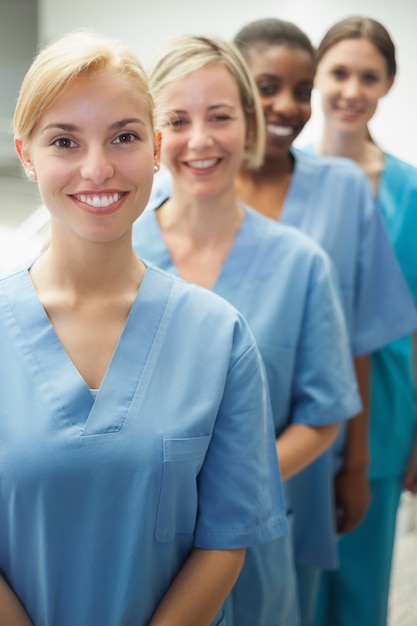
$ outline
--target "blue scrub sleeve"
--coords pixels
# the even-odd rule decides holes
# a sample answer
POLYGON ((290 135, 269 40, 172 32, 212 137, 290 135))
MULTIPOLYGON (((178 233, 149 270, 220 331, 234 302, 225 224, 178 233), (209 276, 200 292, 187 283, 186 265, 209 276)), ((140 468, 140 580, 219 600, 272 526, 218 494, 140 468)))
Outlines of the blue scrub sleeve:
POLYGON ((337 288, 337 279, 332 263, 328 257, 317 256, 315 262, 316 275, 306 299, 302 328, 293 381, 293 404, 291 421, 313 425, 331 423, 347 419, 358 413, 361 409, 346 323, 337 288))
POLYGON ((417 315, 414 303, 400 268, 388 236, 382 216, 377 205, 377 200, 373 198, 371 207, 369 198, 360 226, 361 231, 356 296, 354 319, 353 353, 356 357, 373 352, 399 337, 414 332, 417 328, 417 315))
POLYGON ((286 533, 287 527, 282 487, 275 445, 275 438, 269 400, 266 391, 266 381, 260 354, 253 343, 243 354, 234 353, 229 370, 224 394, 210 445, 198 479, 199 499, 199 511, 195 536, 195 546, 208 549, 229 549, 249 546, 270 541, 286 533))
POLYGON ((394 232, 393 234, 395 241, 395 247, 398 259, 409 287, 413 295, 415 303, 417 300, 417 247, 416 243, 417 225, 417 187, 405 189, 402 196, 401 205, 407 207, 408 210, 403 211, 403 219, 399 233, 394 232))

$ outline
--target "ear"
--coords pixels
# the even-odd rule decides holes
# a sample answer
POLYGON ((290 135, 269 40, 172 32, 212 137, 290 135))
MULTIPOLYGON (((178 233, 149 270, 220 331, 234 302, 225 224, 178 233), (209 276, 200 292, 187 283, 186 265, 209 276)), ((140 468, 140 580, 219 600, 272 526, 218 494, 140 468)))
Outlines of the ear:
POLYGON ((28 177, 33 180, 35 175, 35 171, 33 163, 31 157, 29 148, 26 142, 19 139, 15 139, 14 144, 15 144, 15 148, 23 167, 28 177))
POLYGON ((396 76, 390 76, 387 80, 384 92, 384 96, 388 94, 394 83, 395 77, 396 76))
POLYGON ((157 131, 155 137, 154 159, 154 163, 155 165, 159 170, 160 164, 161 149, 162 139, 162 133, 159 131, 157 131))

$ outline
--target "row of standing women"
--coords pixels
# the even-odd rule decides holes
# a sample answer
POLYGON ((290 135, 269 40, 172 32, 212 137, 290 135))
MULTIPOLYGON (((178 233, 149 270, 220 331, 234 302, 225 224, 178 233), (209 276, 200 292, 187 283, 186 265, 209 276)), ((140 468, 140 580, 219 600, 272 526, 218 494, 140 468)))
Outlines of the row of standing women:
MULTIPOLYGON (((415 294, 416 264, 411 242, 416 170, 381 151, 366 130, 379 98, 389 90, 396 72, 382 43, 389 34, 373 20, 350 18, 333 27, 320 46, 317 85, 322 94, 326 123, 318 150, 323 158, 291 146, 308 120, 317 61, 310 40, 293 24, 274 19, 254 21, 237 33, 233 45, 215 37, 185 36, 168 43, 150 70, 151 90, 138 60, 120 44, 87 32, 66 35, 40 52, 24 80, 15 112, 15 145, 28 177, 36 181, 51 218, 51 244, 38 258, 0 281, 2 380, 0 479, 0 623, 47 626, 191 625, 280 626, 385 624, 395 513, 416 427, 411 335, 417 328, 415 306, 402 274, 415 294), (371 538, 383 544, 384 573, 379 588, 359 586, 357 568, 381 571, 379 544, 364 555, 363 542, 369 543, 368 518, 389 519, 371 538), (400 271, 383 220, 384 215, 404 272, 400 271), (370 407, 372 465, 369 473, 368 403, 370 407), (382 511, 390 492, 390 510, 382 511)), ((406 483, 413 488, 416 469, 411 463, 406 483)))

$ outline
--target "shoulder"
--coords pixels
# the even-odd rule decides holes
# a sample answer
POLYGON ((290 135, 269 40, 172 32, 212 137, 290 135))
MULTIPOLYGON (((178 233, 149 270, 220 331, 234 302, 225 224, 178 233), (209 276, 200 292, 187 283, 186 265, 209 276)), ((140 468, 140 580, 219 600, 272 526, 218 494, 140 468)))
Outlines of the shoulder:
POLYGON ((261 239, 282 252, 284 246, 291 249, 313 255, 316 254, 325 254, 320 245, 309 236, 296 227, 279 221, 276 221, 264 216, 249 206, 244 205, 245 210, 253 238, 261 239))
POLYGON ((263 260, 263 266, 274 278, 277 274, 281 278, 289 273, 290 267, 294 273, 292 278, 296 281, 304 271, 316 273, 322 271, 328 273, 332 264, 329 255, 318 242, 298 228, 281 222, 270 219, 260 214, 250 207, 245 205, 245 209, 251 236, 251 245, 256 246, 263 260))
POLYGON ((417 188, 417 167, 389 153, 384 153, 385 160, 384 175, 401 185, 406 184, 417 188))
POLYGON ((214 333, 221 331, 234 334, 240 329, 242 336, 246 336, 249 346, 254 342, 253 338, 245 319, 237 309, 225 299, 208 289, 182 279, 166 272, 147 260, 147 279, 155 293, 167 298, 173 318, 178 321, 186 332, 196 331, 203 326, 207 335, 207 327, 212 328, 214 333))
POLYGON ((293 149, 292 152, 297 162, 306 167, 307 166, 313 171, 324 176, 325 175, 334 179, 343 178, 356 181, 361 184, 368 186, 367 179, 361 168, 351 159, 339 156, 323 156, 315 154, 313 146, 308 146, 302 149, 293 149))

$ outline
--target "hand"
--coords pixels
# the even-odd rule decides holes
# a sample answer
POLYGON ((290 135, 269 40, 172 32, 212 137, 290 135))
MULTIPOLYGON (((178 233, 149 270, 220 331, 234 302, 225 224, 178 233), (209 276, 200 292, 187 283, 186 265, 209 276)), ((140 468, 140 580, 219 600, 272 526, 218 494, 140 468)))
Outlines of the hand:
POLYGON ((403 486, 413 494, 417 494, 417 445, 416 445, 410 458, 403 480, 403 486))
POLYGON ((352 531, 362 521, 371 502, 371 495, 366 468, 351 468, 343 467, 337 475, 335 479, 336 526, 339 533, 346 533, 352 531))

